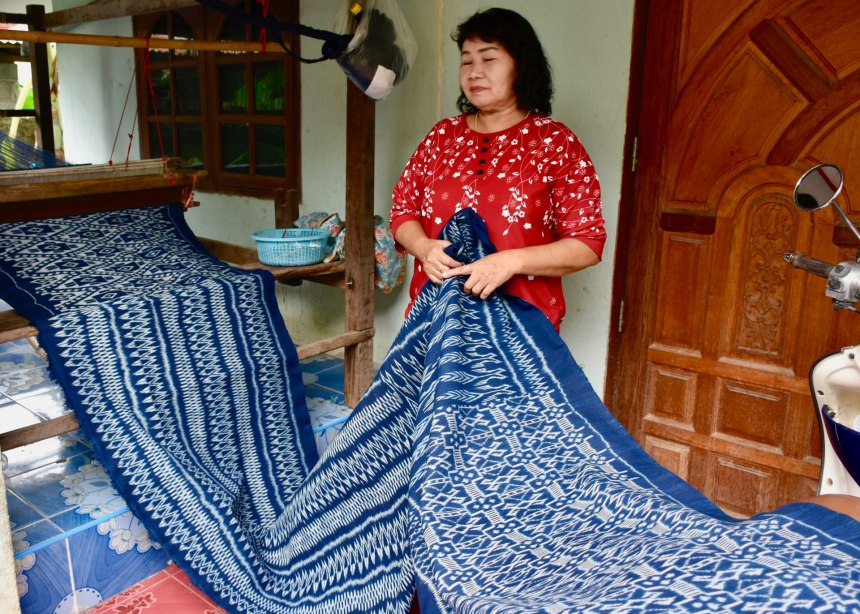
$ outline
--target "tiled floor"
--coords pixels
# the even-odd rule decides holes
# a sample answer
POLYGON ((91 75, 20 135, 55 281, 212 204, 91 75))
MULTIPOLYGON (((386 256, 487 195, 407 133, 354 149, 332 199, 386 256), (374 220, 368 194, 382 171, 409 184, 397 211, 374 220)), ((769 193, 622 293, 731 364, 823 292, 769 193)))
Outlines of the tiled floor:
MULTIPOLYGON (((173 614, 216 612, 221 611, 193 587, 185 574, 173 565, 113 489, 86 439, 79 433, 72 433, 3 452, 2 461, 15 550, 19 592, 23 614, 78 612, 116 613, 141 612, 169 612, 173 614)), ((0 429, 4 432, 39 422, 66 412, 62 392, 48 377, 46 365, 30 342, 24 340, 0 344, 0 429)), ((322 450, 339 431, 350 412, 343 404, 343 361, 334 357, 320 355, 301 364, 318 447, 322 450)))
POLYGON ((175 566, 171 566, 86 612, 90 614, 154 614, 166 612, 173 614, 209 614, 226 612, 214 604, 202 593, 193 586, 187 576, 175 566))

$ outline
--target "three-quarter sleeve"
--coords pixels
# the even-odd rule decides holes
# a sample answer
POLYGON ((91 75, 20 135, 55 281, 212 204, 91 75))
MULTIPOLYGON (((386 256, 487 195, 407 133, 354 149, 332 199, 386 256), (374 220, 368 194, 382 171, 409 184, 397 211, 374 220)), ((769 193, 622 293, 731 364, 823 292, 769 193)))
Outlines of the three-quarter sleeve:
MULTIPOLYGON (((396 184, 392 194, 392 205, 389 217, 389 223, 395 236, 399 227, 405 222, 412 220, 421 222, 422 214, 422 203, 425 187, 424 176, 427 166, 426 162, 428 151, 432 151, 434 144, 434 128, 425 138, 413 153, 396 184)), ((402 251, 402 247, 398 245, 398 249, 402 251)))
POLYGON ((553 189, 553 219, 558 238, 575 238, 586 244, 598 257, 602 257, 603 248, 606 240, 602 207, 600 184, 592 162, 580 140, 572 132, 567 135, 561 156, 562 168, 556 179, 553 189))

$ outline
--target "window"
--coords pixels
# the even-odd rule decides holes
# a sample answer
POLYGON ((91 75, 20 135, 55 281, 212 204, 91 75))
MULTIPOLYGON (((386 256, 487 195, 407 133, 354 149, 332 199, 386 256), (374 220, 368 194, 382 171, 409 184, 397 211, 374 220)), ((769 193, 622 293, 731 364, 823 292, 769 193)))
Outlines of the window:
MULTIPOLYGON (((265 53, 246 53, 230 51, 150 50, 148 59, 143 51, 136 54, 142 155, 146 157, 178 157, 195 167, 206 169, 207 176, 199 185, 200 190, 268 197, 274 188, 297 189, 299 180, 299 64, 280 49, 273 34, 266 33, 270 50, 265 53)), ((134 18, 135 36, 180 40, 237 41, 257 42, 260 38, 260 29, 202 6, 141 16, 134 18)), ((271 0, 268 8, 280 22, 298 22, 298 0, 271 0)), ((238 0, 237 7, 261 16, 263 8, 259 0, 238 0)), ((298 37, 283 33, 285 43, 298 53, 298 37)))

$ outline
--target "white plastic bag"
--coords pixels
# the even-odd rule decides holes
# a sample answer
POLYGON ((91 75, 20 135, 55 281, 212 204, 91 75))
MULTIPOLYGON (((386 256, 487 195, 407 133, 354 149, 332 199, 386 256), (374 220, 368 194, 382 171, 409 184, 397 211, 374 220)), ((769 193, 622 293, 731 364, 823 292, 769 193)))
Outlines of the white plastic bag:
POLYGON ((387 97, 395 86, 405 78, 414 62, 417 54, 417 43, 411 30, 395 0, 347 0, 338 16, 335 26, 336 32, 353 35, 347 48, 336 60, 351 81, 370 97, 378 101, 387 97))

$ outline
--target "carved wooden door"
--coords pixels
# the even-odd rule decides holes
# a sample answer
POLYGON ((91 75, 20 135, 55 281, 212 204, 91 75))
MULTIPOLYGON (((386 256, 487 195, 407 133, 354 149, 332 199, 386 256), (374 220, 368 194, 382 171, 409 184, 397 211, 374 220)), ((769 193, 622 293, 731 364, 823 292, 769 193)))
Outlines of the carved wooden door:
POLYGON ((640 8, 645 27, 635 170, 628 201, 622 205, 613 325, 606 395, 608 405, 648 452, 734 515, 745 516, 815 493, 819 474, 820 434, 809 396, 808 372, 816 357, 860 341, 860 314, 833 311, 823 281, 784 263, 783 252, 797 250, 831 262, 855 259, 857 246, 832 208, 812 214, 797 211, 791 202, 793 185, 808 166, 825 161, 839 164, 846 174, 846 190, 839 202, 852 218, 860 218, 860 202, 851 202, 860 189, 860 8, 858 0, 687 0, 653 0, 640 8))

